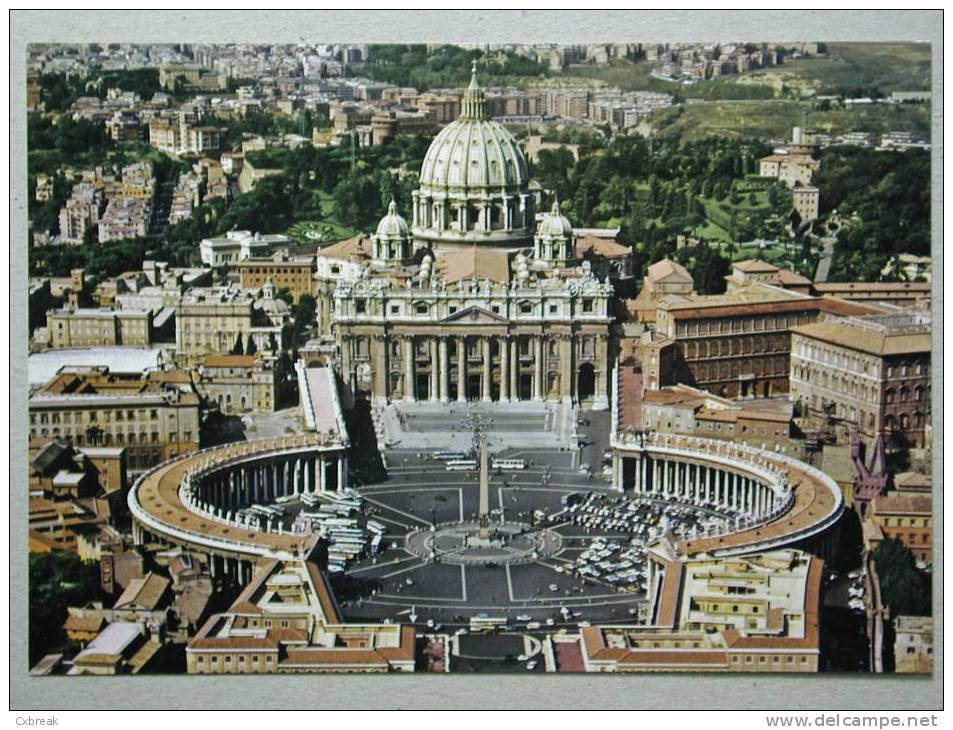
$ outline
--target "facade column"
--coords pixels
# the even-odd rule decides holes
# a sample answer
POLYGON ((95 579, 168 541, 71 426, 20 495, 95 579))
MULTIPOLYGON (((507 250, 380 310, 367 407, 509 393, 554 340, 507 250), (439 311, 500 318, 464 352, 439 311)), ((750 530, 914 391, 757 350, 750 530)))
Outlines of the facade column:
POLYGON ((621 457, 617 454, 613 454, 613 486, 618 492, 624 492, 623 473, 624 457, 621 457))
POLYGON ((448 343, 446 337, 441 337, 439 341, 439 365, 440 387, 440 400, 444 403, 448 402, 449 396, 449 374, 448 343))
POLYGON ((457 340, 457 369, 458 373, 457 402, 464 402, 467 400, 466 393, 466 339, 460 336, 457 340))
POLYGON ((415 401, 414 392, 415 385, 414 370, 414 366, 413 337, 407 337, 403 339, 404 359, 404 384, 403 391, 404 401, 415 401))
POLYGON ((566 398, 573 398, 575 390, 575 386, 573 374, 572 359, 573 354, 572 339, 567 334, 560 337, 559 349, 560 357, 560 389, 561 397, 566 398))
POLYGON ((504 336, 499 339, 500 357, 500 402, 509 402, 509 340, 508 336, 504 336))
POLYGON ((481 341, 483 361, 482 384, 482 401, 488 401, 492 400, 492 369, 491 346, 491 339, 487 337, 482 337, 481 341))
POLYGON ((431 338, 429 342, 430 368, 430 374, 429 401, 437 401, 439 397, 439 379, 438 345, 436 338, 431 338))
POLYGON ((319 456, 316 465, 317 470, 316 479, 316 490, 320 492, 325 492, 327 487, 326 480, 326 471, 325 460, 323 456, 319 456))
POLYGON ((519 381, 519 343, 518 338, 514 337, 511 343, 510 350, 510 388, 511 398, 514 402, 520 400, 519 381))
POLYGON ((534 400, 540 401, 544 399, 543 370, 543 339, 541 335, 534 338, 534 400))

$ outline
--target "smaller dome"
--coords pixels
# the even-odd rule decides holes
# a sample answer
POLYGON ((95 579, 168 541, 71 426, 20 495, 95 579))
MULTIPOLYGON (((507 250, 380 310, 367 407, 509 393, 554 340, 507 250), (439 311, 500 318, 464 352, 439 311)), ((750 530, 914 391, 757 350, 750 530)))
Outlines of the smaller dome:
POLYGON ((387 214, 381 219, 377 228, 377 235, 380 237, 392 238, 399 237, 407 237, 409 234, 409 228, 405 219, 397 213, 396 203, 392 200, 389 205, 387 214))
POLYGON ((543 236, 556 237, 570 237, 572 234, 572 226, 568 218, 561 214, 558 198, 554 203, 550 212, 544 216, 538 227, 538 234, 543 236))

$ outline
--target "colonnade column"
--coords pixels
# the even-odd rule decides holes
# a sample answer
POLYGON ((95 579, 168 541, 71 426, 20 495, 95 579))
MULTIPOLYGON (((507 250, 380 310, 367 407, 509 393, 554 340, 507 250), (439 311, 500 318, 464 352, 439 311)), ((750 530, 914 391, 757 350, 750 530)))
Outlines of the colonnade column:
POLYGON ((347 458, 343 453, 338 456, 337 462, 338 476, 338 492, 348 487, 347 458))
POLYGON ((462 402, 466 401, 466 343, 465 338, 459 337, 457 340, 457 374, 457 401, 462 402))
POLYGON ((446 337, 441 337, 439 341, 439 350, 440 400, 445 403, 449 401, 449 372, 448 343, 446 337))

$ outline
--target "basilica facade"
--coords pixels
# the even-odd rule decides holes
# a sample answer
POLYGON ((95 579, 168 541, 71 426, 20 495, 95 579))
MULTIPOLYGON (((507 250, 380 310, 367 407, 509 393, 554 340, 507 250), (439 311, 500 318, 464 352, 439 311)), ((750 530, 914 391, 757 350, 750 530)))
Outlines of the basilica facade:
POLYGON ((488 117, 484 95, 474 75, 463 99, 461 116, 437 134, 422 164, 419 187, 414 195, 412 225, 408 225, 392 204, 366 247, 361 246, 351 278, 336 282, 330 319, 337 343, 340 371, 354 394, 377 401, 475 401, 560 400, 598 409, 608 407, 613 284, 597 276, 588 261, 577 255, 572 226, 555 202, 547 214, 536 216, 525 157, 511 133, 488 117))

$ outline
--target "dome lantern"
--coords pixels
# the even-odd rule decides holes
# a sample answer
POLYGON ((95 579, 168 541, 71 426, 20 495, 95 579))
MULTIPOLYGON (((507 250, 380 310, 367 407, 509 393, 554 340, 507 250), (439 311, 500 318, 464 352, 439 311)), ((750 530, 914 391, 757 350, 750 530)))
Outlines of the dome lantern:
POLYGON ((473 59, 471 71, 471 80, 462 98, 460 119, 471 120, 485 120, 489 119, 486 106, 485 92, 479 84, 477 77, 477 62, 473 59))

